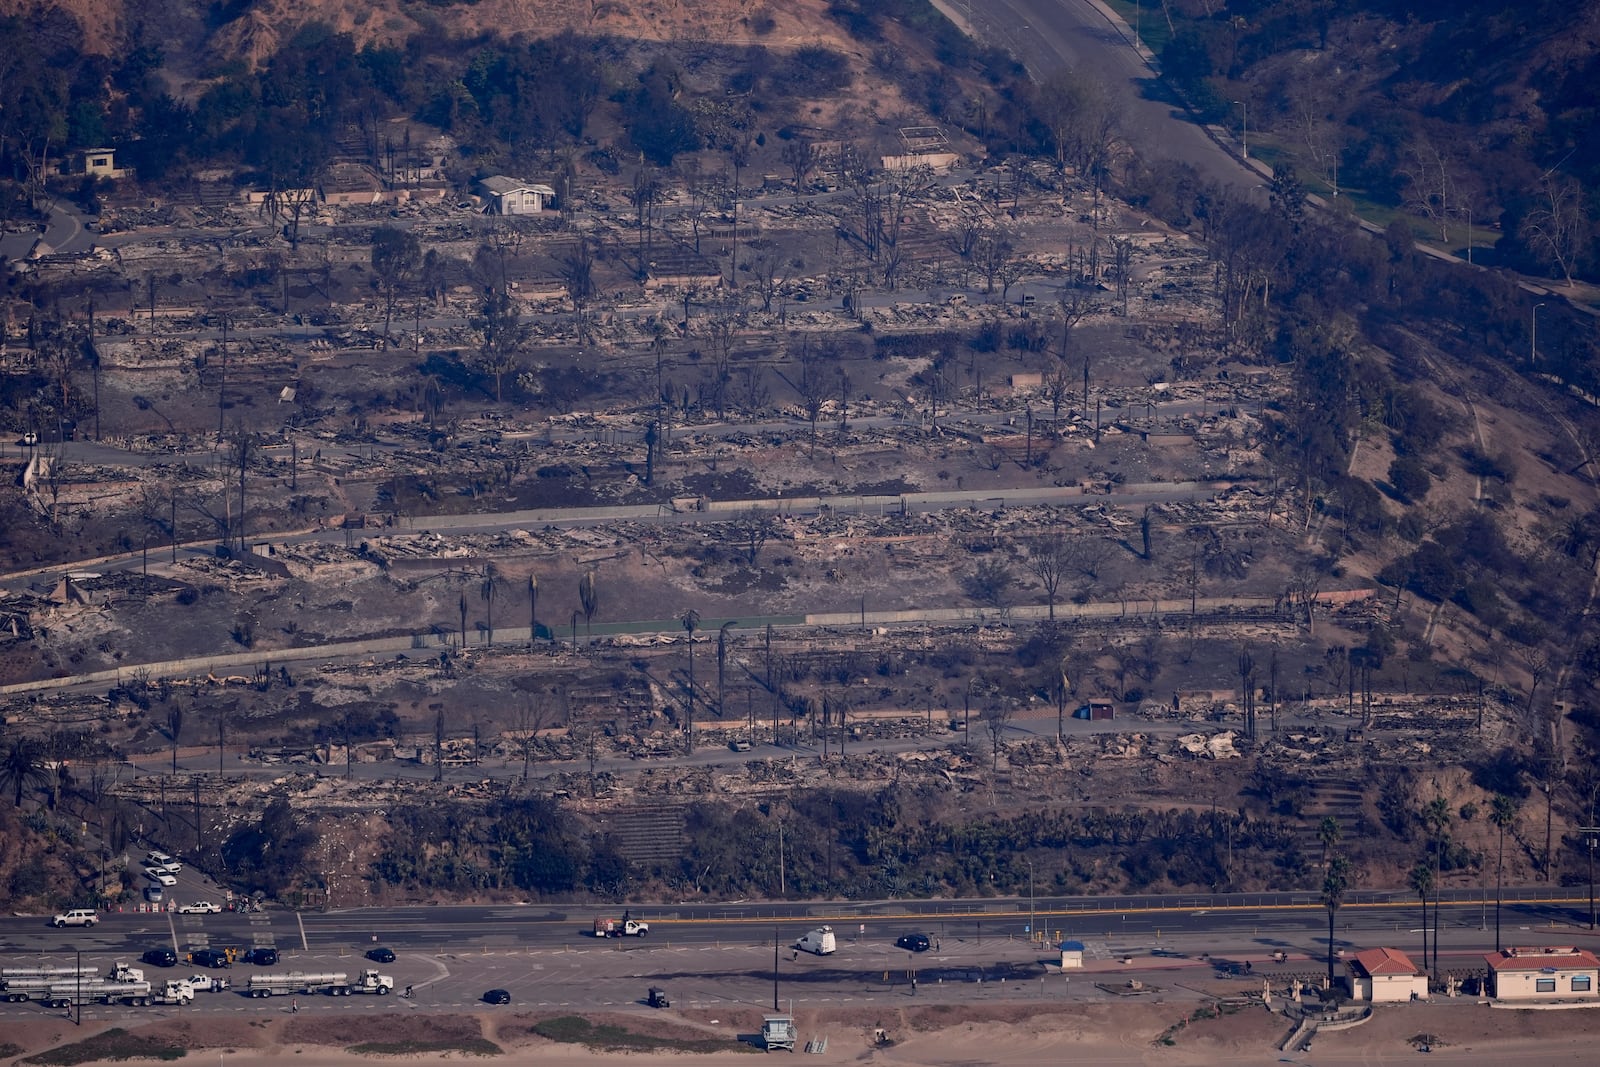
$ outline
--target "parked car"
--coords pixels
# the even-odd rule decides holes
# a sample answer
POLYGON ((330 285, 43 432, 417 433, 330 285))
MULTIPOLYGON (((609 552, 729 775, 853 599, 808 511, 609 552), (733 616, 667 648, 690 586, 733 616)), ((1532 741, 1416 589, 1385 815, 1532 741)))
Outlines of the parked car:
POLYGON ((51 926, 58 928, 69 926, 82 926, 93 927, 99 920, 98 913, 93 909, 72 909, 52 917, 51 926))
POLYGON ((174 950, 163 948, 146 950, 141 958, 144 963, 154 966, 165 967, 177 966, 178 958, 174 950))
POLYGON ((510 1003, 511 997, 509 991, 499 988, 488 990, 483 996, 483 1002, 490 1004, 497 1004, 501 1005, 510 1003))
POLYGON ((213 902, 207 901, 198 901, 183 905, 178 908, 180 914, 220 914, 222 910, 221 906, 213 902))
POLYGON ((279 955, 276 949, 269 947, 253 947, 240 955, 239 959, 245 963, 260 966, 276 966, 279 961, 279 955))
POLYGON ((176 878, 165 870, 148 866, 142 869, 145 876, 153 882, 165 887, 175 886, 177 882, 176 878))
POLYGON ((928 951, 931 947, 931 940, 928 935, 919 933, 902 935, 895 942, 895 947, 915 952, 928 951))
POLYGON ((386 947, 377 947, 369 950, 366 954, 366 957, 374 962, 383 963, 391 963, 395 961, 396 957, 394 952, 390 949, 386 947))
POLYGON ((209 948, 194 950, 190 955, 191 962, 198 966, 216 969, 232 967, 226 951, 209 948))
POLYGON ((164 900, 165 891, 160 885, 152 884, 144 887, 143 892, 143 896, 146 901, 150 903, 162 903, 164 900))

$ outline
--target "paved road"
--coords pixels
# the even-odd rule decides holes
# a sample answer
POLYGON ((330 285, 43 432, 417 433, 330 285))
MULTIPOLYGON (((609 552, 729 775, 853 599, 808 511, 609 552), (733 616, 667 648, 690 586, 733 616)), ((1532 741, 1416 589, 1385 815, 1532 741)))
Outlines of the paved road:
POLYGON ((56 198, 49 209, 44 231, 30 229, 25 232, 0 234, 0 256, 13 261, 23 259, 40 239, 55 253, 85 252, 95 241, 96 235, 85 227, 86 219, 75 205, 64 199, 56 198))
MULTIPOLYGON (((847 1003, 893 1005, 913 996, 945 1001, 1105 999, 1093 980, 1141 975, 1180 999, 1204 995, 1187 985, 1251 963, 1255 977, 1315 976, 1326 966, 1326 917, 1311 893, 1099 899, 1037 898, 1018 898, 984 900, 672 905, 632 908, 652 925, 649 938, 602 942, 585 933, 594 914, 619 910, 567 905, 405 907, 193 916, 161 914, 110 914, 94 929, 55 931, 37 917, 0 919, 0 962, 13 966, 82 962, 108 969, 112 961, 133 959, 145 949, 273 945, 283 957, 273 971, 360 971, 369 948, 393 948, 398 959, 377 969, 418 990, 416 998, 300 998, 302 1011, 458 1010, 474 1005, 487 987, 510 988, 516 1007, 631 1008, 650 984, 668 985, 678 1007, 758 1008, 770 1003, 776 941, 781 995, 812 1006, 847 1003), (1049 974, 1050 942, 1064 936, 1084 941, 1090 970, 1082 975, 1049 974), (803 932, 826 921, 839 937, 838 953, 823 959, 786 950, 803 932), (893 947, 894 938, 906 932, 925 932, 937 941, 934 950, 917 955, 893 947), (1029 944, 1030 921, 1048 944, 1029 944)), ((1421 947, 1417 907, 1377 900, 1402 894, 1368 893, 1339 912, 1336 949, 1391 945, 1414 953, 1421 947)), ((1569 904, 1508 904, 1503 917, 1504 942, 1594 943, 1594 938, 1573 926, 1583 909, 1569 904)), ((1493 931, 1476 902, 1445 907, 1442 966, 1461 972, 1481 969, 1481 953, 1493 946, 1493 931)), ((209 993, 184 1012, 211 1014, 288 1011, 281 998, 267 1002, 209 993)), ((94 1007, 85 1018, 167 1017, 171 1010, 94 1007)), ((37 1004, 0 1004, 0 1021, 40 1014, 37 1004)), ((219 973, 241 988, 258 969, 242 965, 219 973)), ((1507 896, 1542 897, 1548 890, 1512 890, 1507 896)))
POLYGON ((977 0, 971 5, 973 25, 978 35, 1008 47, 1040 81, 1059 70, 1071 70, 1105 86, 1119 105, 1121 135, 1147 160, 1170 158, 1192 164, 1205 179, 1244 189, 1260 187, 1260 176, 1232 157, 1173 99, 1131 43, 1132 31, 1102 7, 1087 0, 977 0))

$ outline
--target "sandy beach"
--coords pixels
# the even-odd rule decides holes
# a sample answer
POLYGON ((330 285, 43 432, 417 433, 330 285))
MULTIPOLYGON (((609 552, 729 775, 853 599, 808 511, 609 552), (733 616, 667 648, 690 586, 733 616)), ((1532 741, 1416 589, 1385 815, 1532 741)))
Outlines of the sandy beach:
MULTIPOLYGON (((1053 1064, 1235 1065, 1256 1063, 1379 1064, 1411 1062, 1553 1064, 1586 1062, 1600 1027, 1600 1011, 1533 1012, 1496 1010, 1467 1000, 1448 1003, 1382 1006, 1369 1023, 1354 1030, 1319 1035, 1310 1052, 1287 1057, 1276 1048, 1289 1029, 1287 1021, 1256 1005, 1211 1018, 1192 1019, 1193 1004, 1105 1003, 1041 1012, 1035 1004, 931 1005, 885 1011, 795 1012, 803 1040, 826 1038, 825 1051, 798 1054, 819 1065, 867 1062, 915 1067, 1053 1064), (880 1027, 889 1040, 873 1044, 880 1027)), ((9 1063, 169 1062, 179 1049, 184 1061, 206 1063, 215 1055, 219 1067, 336 1067, 400 1061, 420 1067, 455 1063, 535 1060, 556 1067, 742 1062, 758 1047, 747 1039, 759 1028, 761 1014, 743 1009, 722 1017, 667 1013, 586 1016, 591 1023, 682 1044, 683 1050, 608 1051, 550 1040, 534 1032, 533 1025, 552 1016, 490 1011, 463 1014, 355 1015, 286 1012, 269 1019, 174 1019, 116 1027, 111 1022, 78 1028, 63 1018, 8 1025, 1 1045, 9 1063)))

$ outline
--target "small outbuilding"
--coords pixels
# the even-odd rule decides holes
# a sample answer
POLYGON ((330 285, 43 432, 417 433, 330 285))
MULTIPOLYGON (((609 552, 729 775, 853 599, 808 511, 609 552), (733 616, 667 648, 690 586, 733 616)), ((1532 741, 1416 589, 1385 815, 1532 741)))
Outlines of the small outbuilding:
POLYGON ((1376 1003, 1391 1002, 1405 1002, 1428 997, 1428 979, 1426 973, 1420 971, 1404 952, 1391 948, 1381 947, 1362 951, 1346 961, 1348 981, 1353 999, 1376 1003))
POLYGON ((1059 943, 1060 959, 1060 965, 1063 970, 1072 969, 1082 969, 1084 965, 1084 958, 1085 946, 1081 941, 1073 940, 1065 940, 1059 943))
POLYGON ((1571 946, 1552 947, 1514 947, 1486 954, 1484 958, 1488 967, 1488 993, 1495 1001, 1578 1000, 1596 1000, 1600 995, 1600 960, 1590 951, 1571 946))
POLYGON ((1106 721, 1114 719, 1114 706, 1111 701, 1095 700, 1090 700, 1074 711, 1073 715, 1075 719, 1091 721, 1106 721))

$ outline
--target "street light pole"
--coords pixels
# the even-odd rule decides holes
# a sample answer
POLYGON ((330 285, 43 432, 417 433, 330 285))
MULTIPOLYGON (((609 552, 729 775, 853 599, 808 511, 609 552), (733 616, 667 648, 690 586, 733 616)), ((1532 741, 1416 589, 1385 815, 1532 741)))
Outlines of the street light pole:
POLYGON ((1037 942, 1035 894, 1035 880, 1034 865, 1031 859, 1026 860, 1029 871, 1029 879, 1030 919, 1029 928, 1030 942, 1037 942))
POLYGON ((1248 149, 1248 106, 1246 101, 1240 100, 1235 100, 1234 103, 1241 107, 1243 114, 1242 137, 1242 155, 1244 159, 1248 160, 1249 156, 1248 149))
POLYGON ((1532 314, 1531 341, 1531 363, 1537 364, 1537 331, 1538 311, 1546 305, 1543 303, 1539 303, 1534 306, 1532 314))

